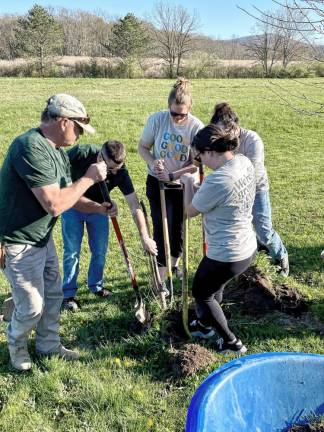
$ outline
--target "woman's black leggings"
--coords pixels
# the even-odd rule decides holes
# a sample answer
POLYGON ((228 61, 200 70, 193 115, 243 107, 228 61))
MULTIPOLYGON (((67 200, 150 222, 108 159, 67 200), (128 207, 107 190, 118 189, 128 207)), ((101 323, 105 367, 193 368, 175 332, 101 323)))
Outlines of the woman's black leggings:
MULTIPOLYGON (((166 205, 169 233, 171 256, 177 258, 182 254, 183 232, 182 228, 183 222, 183 190, 178 188, 168 189, 165 190, 166 205)), ((155 177, 148 175, 146 183, 146 192, 150 205, 151 215, 153 223, 153 237, 156 243, 157 243, 158 253, 157 259, 159 266, 166 267, 166 262, 164 244, 161 207, 160 196, 159 182, 155 177)))
POLYGON ((220 262, 209 258, 205 256, 200 263, 194 277, 192 292, 196 302, 197 317, 202 324, 208 326, 213 326, 221 337, 226 341, 230 341, 235 339, 235 335, 231 331, 228 326, 226 318, 220 305, 222 301, 224 289, 226 285, 232 278, 237 276, 244 272, 250 265, 255 255, 254 253, 252 256, 244 260, 236 262, 220 262))

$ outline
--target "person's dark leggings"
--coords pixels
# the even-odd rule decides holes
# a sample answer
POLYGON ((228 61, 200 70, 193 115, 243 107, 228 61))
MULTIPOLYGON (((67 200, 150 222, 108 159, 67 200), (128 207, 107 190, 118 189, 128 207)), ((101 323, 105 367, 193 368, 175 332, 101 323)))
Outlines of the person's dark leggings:
MULTIPOLYGON (((170 244, 171 256, 177 258, 182 254, 183 232, 182 228, 183 222, 183 189, 175 188, 173 189, 166 189, 165 194, 170 244)), ((155 177, 148 175, 146 183, 146 192, 150 205, 151 214, 153 225, 153 238, 157 244, 158 252, 157 260, 160 267, 166 267, 166 262, 164 246, 163 232, 160 196, 159 182, 155 177)))
POLYGON ((230 331, 226 318, 220 305, 222 302, 224 288, 230 280, 244 272, 250 265, 255 255, 254 253, 252 256, 244 260, 236 262, 220 262, 209 258, 205 256, 200 263, 194 277, 193 282, 192 292, 196 302, 196 308, 198 320, 205 326, 213 326, 221 337, 226 341, 231 341, 235 339, 235 335, 230 331))

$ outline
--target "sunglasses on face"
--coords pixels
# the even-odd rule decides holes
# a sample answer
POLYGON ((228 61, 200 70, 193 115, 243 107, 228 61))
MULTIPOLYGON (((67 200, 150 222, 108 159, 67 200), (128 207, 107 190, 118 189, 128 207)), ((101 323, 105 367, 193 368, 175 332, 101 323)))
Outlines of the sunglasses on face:
POLYGON ((84 130, 83 129, 74 119, 68 118, 69 120, 73 122, 75 128, 76 127, 78 130, 80 135, 83 135, 84 134, 84 130))
POLYGON ((201 157, 200 157, 202 153, 200 152, 198 153, 194 156, 194 160, 198 162, 199 163, 203 162, 201 161, 201 157))
POLYGON ((68 117, 70 120, 75 121, 79 121, 81 123, 85 124, 89 124, 90 122, 90 118, 89 116, 87 117, 68 117))
POLYGON ((117 165, 114 167, 110 167, 108 166, 108 162, 103 155, 103 153, 101 150, 100 155, 101 160, 105 162, 107 166, 107 171, 110 172, 117 169, 117 170, 121 168, 121 167, 124 163, 124 160, 120 161, 115 160, 113 157, 109 157, 109 161, 110 160, 117 165))
POLYGON ((177 117, 183 119, 187 117, 188 115, 188 113, 178 113, 170 110, 170 115, 173 117, 177 117))

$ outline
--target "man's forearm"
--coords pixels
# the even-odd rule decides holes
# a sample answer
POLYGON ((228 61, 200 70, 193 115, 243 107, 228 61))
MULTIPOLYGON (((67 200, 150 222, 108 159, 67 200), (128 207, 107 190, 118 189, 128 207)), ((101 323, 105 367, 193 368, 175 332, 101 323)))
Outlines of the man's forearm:
POLYGON ((82 177, 71 185, 66 188, 59 189, 59 195, 58 199, 55 204, 54 204, 59 214, 75 205, 76 203, 82 196, 87 190, 90 187, 94 184, 93 179, 86 177, 82 177))
POLYGON ((135 223, 138 229, 140 235, 142 239, 143 239, 149 236, 148 233, 144 215, 141 209, 139 208, 138 208, 134 211, 132 211, 132 215, 135 223))
POLYGON ((101 204, 91 200, 83 196, 76 202, 76 204, 72 207, 75 209, 81 212, 92 214, 91 213, 105 214, 105 209, 101 204))
POLYGON ((85 192, 88 188, 94 184, 94 182, 91 178, 87 177, 83 177, 71 185, 64 188, 60 189, 58 184, 53 184, 37 188, 33 188, 32 191, 46 212, 55 217, 59 216, 63 212, 74 206, 79 199, 85 192))

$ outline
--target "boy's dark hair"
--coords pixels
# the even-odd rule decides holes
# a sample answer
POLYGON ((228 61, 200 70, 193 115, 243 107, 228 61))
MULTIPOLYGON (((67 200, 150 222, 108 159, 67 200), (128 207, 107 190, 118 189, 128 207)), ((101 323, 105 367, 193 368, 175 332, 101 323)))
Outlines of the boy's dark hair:
POLYGON ((238 127, 233 128, 225 129, 219 127, 214 124, 209 124, 198 132, 194 138, 192 145, 199 153, 203 153, 207 151, 214 151, 218 153, 223 153, 227 151, 234 151, 239 145, 239 136, 238 127))
POLYGON ((228 103, 224 102, 217 104, 216 105, 214 109, 214 113, 211 119, 210 123, 215 123, 213 124, 221 123, 227 128, 239 123, 239 119, 237 115, 232 109, 228 103))
POLYGON ((123 163, 126 157, 126 153, 124 144, 118 141, 114 140, 108 140, 102 146, 108 158, 112 160, 114 163, 119 164, 123 163))

